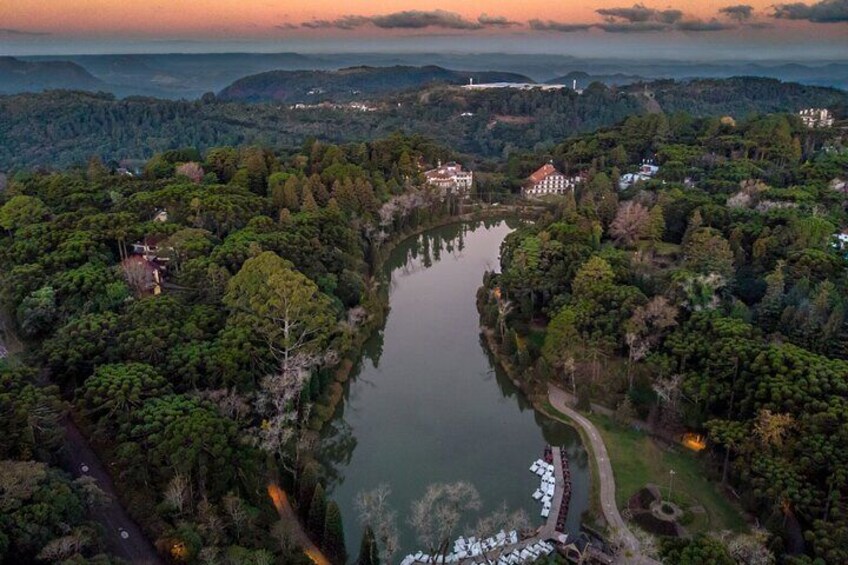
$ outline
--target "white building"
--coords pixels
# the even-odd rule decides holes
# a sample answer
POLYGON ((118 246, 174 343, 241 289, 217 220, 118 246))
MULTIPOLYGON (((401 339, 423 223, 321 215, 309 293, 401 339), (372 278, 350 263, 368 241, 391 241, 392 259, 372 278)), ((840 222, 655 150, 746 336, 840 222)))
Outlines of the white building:
POLYGON ((632 173, 628 173, 621 176, 618 184, 619 190, 625 190, 637 183, 649 180, 655 176, 659 171, 659 166, 656 165, 651 161, 646 160, 641 163, 639 171, 632 173))
POLYGON ((443 192, 452 192, 462 194, 467 194, 473 183, 473 172, 464 170, 461 164, 454 162, 443 164, 439 161, 438 166, 423 173, 428 184, 432 186, 440 188, 443 192))
POLYGON ((799 116, 806 127, 811 128, 821 128, 834 126, 834 117, 828 109, 816 108, 808 108, 800 111, 799 116))
POLYGON ((567 177, 556 169, 551 162, 543 166, 529 176, 522 190, 523 196, 540 196, 552 194, 557 195, 562 195, 568 190, 573 191, 576 186, 585 179, 581 176, 567 177))

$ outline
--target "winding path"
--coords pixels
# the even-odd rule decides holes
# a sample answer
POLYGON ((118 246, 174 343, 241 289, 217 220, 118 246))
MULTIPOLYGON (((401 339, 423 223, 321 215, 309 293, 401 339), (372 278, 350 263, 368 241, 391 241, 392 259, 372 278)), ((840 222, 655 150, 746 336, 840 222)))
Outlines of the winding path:
POLYGON ((549 385, 548 391, 549 401, 554 408, 567 416, 571 421, 582 429, 584 437, 589 441, 597 463, 601 509, 610 530, 622 546, 624 555, 620 556, 619 560, 624 563, 636 563, 645 565, 658 564, 655 560, 641 555, 641 544, 626 524, 617 507, 615 496, 615 480, 608 453, 602 437, 592 422, 571 407, 570 395, 561 389, 553 385, 549 385))

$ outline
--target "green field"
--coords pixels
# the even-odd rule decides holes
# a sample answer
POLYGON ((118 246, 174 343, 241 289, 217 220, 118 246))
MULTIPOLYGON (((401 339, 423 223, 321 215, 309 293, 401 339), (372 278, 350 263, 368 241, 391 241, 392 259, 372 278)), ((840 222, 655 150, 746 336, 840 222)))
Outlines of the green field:
POLYGON ((659 485, 664 498, 668 493, 670 470, 675 472, 672 488, 672 499, 691 515, 691 521, 684 526, 692 533, 724 530, 745 531, 746 525, 741 513, 719 490, 718 486, 706 479, 702 463, 688 451, 664 448, 645 433, 617 425, 610 418, 596 414, 588 416, 602 435, 612 463, 616 484, 616 500, 620 509, 626 508, 629 497, 648 483, 659 485), (693 513, 688 510, 694 506, 703 508, 703 513, 693 513))

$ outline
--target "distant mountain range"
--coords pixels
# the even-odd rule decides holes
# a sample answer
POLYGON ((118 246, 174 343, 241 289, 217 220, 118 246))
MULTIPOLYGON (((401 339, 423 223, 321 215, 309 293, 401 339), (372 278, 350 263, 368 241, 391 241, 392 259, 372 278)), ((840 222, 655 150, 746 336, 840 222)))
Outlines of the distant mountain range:
POLYGON ((0 93, 8 94, 26 91, 40 91, 59 88, 86 90, 98 90, 104 88, 104 83, 79 65, 69 61, 24 61, 11 57, 0 57, 0 93))
POLYGON ((223 101, 259 102, 268 101, 290 103, 317 102, 325 100, 340 102, 389 94, 436 85, 456 85, 467 84, 472 80, 476 83, 505 82, 533 82, 531 78, 515 73, 503 72, 455 71, 436 66, 413 67, 409 66, 374 67, 360 66, 331 71, 273 71, 245 77, 236 81, 219 93, 218 98, 223 101))
POLYGON ((272 71, 331 71, 359 65, 378 67, 435 65, 444 69, 483 72, 495 71, 520 74, 539 82, 558 82, 570 84, 576 79, 580 89, 595 81, 618 86, 638 80, 713 78, 726 78, 734 76, 758 76, 811 85, 848 89, 848 61, 801 62, 779 61, 757 62, 738 60, 704 62, 698 61, 644 59, 586 59, 562 55, 493 53, 357 53, 305 54, 285 52, 277 53, 137 54, 45 56, 5 58, 5 62, 47 63, 70 62, 82 68, 100 82, 82 85, 61 73, 34 75, 26 82, 3 80, 1 92, 13 93, 58 88, 81 88, 107 91, 119 96, 139 95, 173 99, 195 99, 207 92, 218 92, 242 77, 272 71))

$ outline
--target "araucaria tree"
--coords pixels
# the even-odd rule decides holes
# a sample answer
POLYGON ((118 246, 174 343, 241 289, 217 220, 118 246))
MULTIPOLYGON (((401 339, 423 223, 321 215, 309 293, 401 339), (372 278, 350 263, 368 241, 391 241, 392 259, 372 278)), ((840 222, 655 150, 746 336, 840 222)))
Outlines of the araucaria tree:
POLYGON ((330 299, 320 291, 315 283, 294 269, 293 265, 272 252, 264 252, 255 257, 247 260, 230 282, 223 302, 232 310, 227 324, 247 329, 268 347, 277 364, 260 382, 260 390, 257 396, 257 408, 264 418, 258 433, 260 447, 266 451, 277 454, 284 465, 292 474, 296 474, 302 444, 301 427, 309 417, 309 407, 301 405, 302 393, 310 378, 312 369, 333 357, 325 348, 336 327, 336 318, 330 299))

